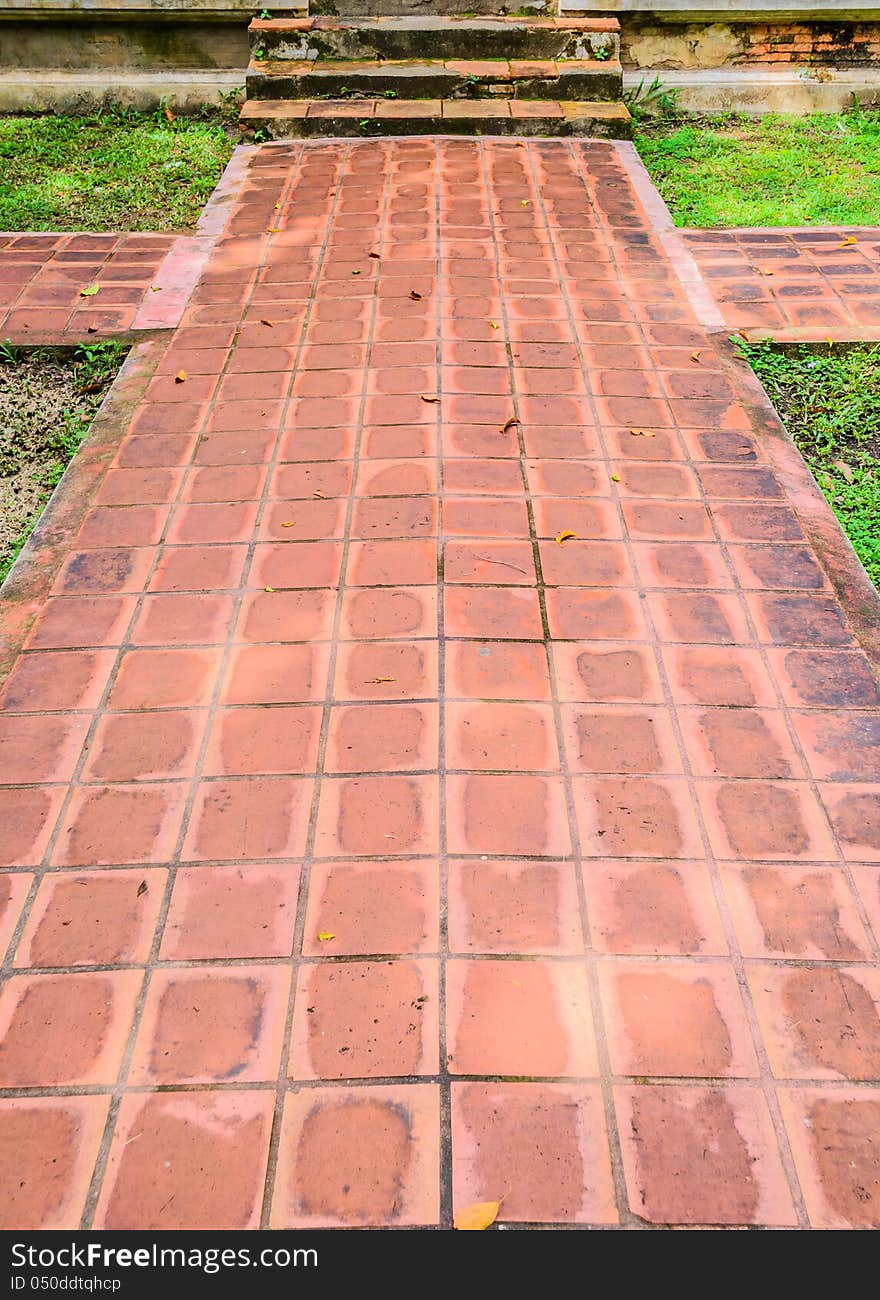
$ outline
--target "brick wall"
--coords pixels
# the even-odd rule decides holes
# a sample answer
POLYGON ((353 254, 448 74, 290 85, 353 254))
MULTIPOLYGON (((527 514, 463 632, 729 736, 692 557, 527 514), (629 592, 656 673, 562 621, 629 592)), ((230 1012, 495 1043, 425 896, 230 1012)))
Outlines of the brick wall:
POLYGON ((880 24, 806 24, 770 24, 750 25, 742 30, 745 48, 732 61, 737 64, 759 63, 764 64, 794 64, 841 67, 858 67, 880 63, 880 24))

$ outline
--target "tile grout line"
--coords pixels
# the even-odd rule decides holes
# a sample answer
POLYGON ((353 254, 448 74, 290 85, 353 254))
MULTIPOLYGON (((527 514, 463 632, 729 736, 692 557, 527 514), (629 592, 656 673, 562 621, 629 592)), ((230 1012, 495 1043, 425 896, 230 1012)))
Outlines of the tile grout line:
MULTIPOLYGON (((85 1229, 92 1228, 109 1161, 112 1143, 149 991, 163 937, 168 911, 205 757, 235 626, 241 602, 240 594, 230 612, 224 651, 217 667, 212 697, 206 709, 205 724, 194 769, 188 782, 188 795, 179 811, 180 819, 175 844, 167 864, 167 876, 162 902, 155 922, 153 940, 139 997, 136 1003, 125 1049, 112 1095, 106 1126, 86 1199, 81 1225, 85 1229)), ((191 449, 189 465, 193 463, 202 438, 206 435, 209 413, 219 399, 222 375, 226 372, 235 344, 234 333, 227 350, 227 355, 210 400, 206 403, 200 417, 201 428, 191 449)), ((123 655, 129 647, 128 642, 120 647, 116 667, 110 676, 102 704, 102 710, 111 689, 123 655)), ((169 511, 163 533, 155 547, 154 571, 165 548, 164 536, 172 515, 169 511)), ((146 587, 137 603, 131 626, 133 630, 148 591, 146 587)), ((206 266, 192 292, 193 296, 209 270, 206 266)), ((258 282, 255 275, 247 299, 248 303, 258 282)), ((217 236, 216 250, 222 247, 223 233, 217 236)), ((186 478, 183 474, 177 492, 182 492, 186 478)), ((263 247, 261 259, 268 255, 268 246, 263 247)), ((242 319, 246 306, 243 301, 240 305, 242 319)), ((228 238, 228 223, 224 230, 228 238)))
MULTIPOLYGON (((776 1085, 748 982, 746 969, 703 814, 702 806, 697 796, 687 745, 682 732, 677 703, 672 694, 665 664, 658 653, 658 667, 688 789, 692 815, 699 830, 705 860, 709 868, 716 903, 729 949, 730 961, 739 989, 758 1067, 758 1078, 767 1108, 800 1229, 809 1228, 809 1217, 777 1096, 776 1085)), ((739 605, 748 621, 750 615, 735 576, 732 572, 739 605)), ((689 310, 690 305, 686 290, 672 262, 670 271, 680 284, 689 310)), ((647 606, 645 613, 650 629, 657 638, 651 609, 647 606)), ((719 543, 713 512, 707 506, 709 521, 719 543)), ((636 327, 644 340, 645 331, 641 321, 637 320, 636 327)), ((750 631, 754 637, 754 629, 749 621, 750 631)), ((679 426, 677 421, 672 427, 677 430, 679 426)), ((689 452, 686 460, 692 464, 689 452)), ((707 504, 703 493, 701 499, 707 504)))
MULTIPOLYGON (((291 971, 277 1077, 275 1083, 275 1101, 262 1190, 259 1225, 263 1231, 269 1227, 277 1196, 276 1179, 286 1098, 291 1087, 289 1057, 298 983, 302 962, 302 949, 318 812, 322 796, 322 784, 329 724, 332 707, 334 679, 357 473, 358 455, 366 393, 366 375, 373 322, 367 330, 367 353, 364 363, 357 428, 354 441, 351 485, 344 512, 340 571, 333 592, 334 606, 325 689, 305 841, 301 856, 295 923, 289 963, 291 971)), ((300 341, 297 357, 291 368, 291 384, 288 396, 288 410, 301 357, 305 349, 308 329, 320 290, 321 273, 332 244, 335 217, 344 190, 352 153, 351 143, 340 141, 333 144, 332 202, 325 218, 324 234, 312 273, 309 306, 300 328, 300 341)), ((290 189, 285 216, 292 223, 299 195, 294 184, 290 189)), ((307 172, 313 150, 301 144, 299 182, 307 172)), ((375 288, 372 308, 375 312, 375 288)))

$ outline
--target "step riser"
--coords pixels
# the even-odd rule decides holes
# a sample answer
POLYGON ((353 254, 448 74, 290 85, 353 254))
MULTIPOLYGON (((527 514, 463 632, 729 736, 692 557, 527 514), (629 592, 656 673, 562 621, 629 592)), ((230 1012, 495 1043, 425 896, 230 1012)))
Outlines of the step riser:
MULTIPOLYGON (((328 15, 343 17, 371 17, 423 16, 428 17, 459 15, 464 7, 464 0, 312 0, 309 10, 311 16, 328 15)), ((520 0, 516 7, 542 17, 554 17, 557 12, 557 0, 520 0)), ((504 7, 500 0, 467 0, 467 10, 470 15, 496 16, 504 7)))
POLYGON ((247 95, 249 99, 295 99, 318 98, 343 99, 351 92, 373 98, 425 99, 470 97, 475 98, 512 97, 530 99, 613 101, 621 99, 622 78, 619 70, 561 73, 555 77, 479 77, 475 82, 456 72, 439 69, 395 74, 390 70, 370 73, 344 70, 322 71, 319 65, 313 73, 268 76, 255 71, 247 75, 247 95))
POLYGON ((630 132, 625 125, 586 118, 573 121, 554 118, 485 120, 433 118, 369 119, 367 127, 362 127, 356 118, 276 119, 261 121, 258 117, 249 115, 245 121, 249 128, 262 131, 267 139, 306 138, 368 138, 372 136, 407 136, 430 135, 619 138, 628 138, 630 132))
POLYGON ((607 61, 619 58, 619 36, 615 33, 595 33, 499 25, 498 27, 430 30, 357 27, 328 31, 285 33, 250 31, 252 56, 259 51, 267 60, 344 59, 367 61, 379 57, 387 59, 469 59, 474 60, 498 58, 543 60, 564 58, 593 59, 597 51, 606 52, 607 61))

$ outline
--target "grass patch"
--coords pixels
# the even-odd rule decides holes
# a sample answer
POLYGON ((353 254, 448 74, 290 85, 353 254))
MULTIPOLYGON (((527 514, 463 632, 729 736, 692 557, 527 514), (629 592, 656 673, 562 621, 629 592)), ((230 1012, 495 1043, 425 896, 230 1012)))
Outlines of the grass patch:
POLYGON ((83 117, 29 116, 0 116, 0 230, 35 231, 180 230, 192 227, 216 184, 235 143, 231 112, 168 119, 162 109, 149 116, 119 109, 83 117))
POLYGON ((810 468, 874 584, 880 588, 880 345, 862 345, 818 352, 805 347, 784 350, 770 341, 748 344, 737 341, 738 348, 755 371, 810 468))
POLYGON ((877 225, 880 211, 880 111, 855 110, 840 114, 820 114, 803 117, 771 115, 756 119, 738 115, 690 120, 679 118, 639 119, 634 142, 652 178, 671 211, 676 225, 702 228, 775 225, 877 225))
POLYGON ((0 344, 0 583, 6 577, 72 457, 87 434, 95 414, 124 357, 127 348, 116 341, 79 346, 72 356, 65 357, 41 349, 24 354, 6 344, 0 344))

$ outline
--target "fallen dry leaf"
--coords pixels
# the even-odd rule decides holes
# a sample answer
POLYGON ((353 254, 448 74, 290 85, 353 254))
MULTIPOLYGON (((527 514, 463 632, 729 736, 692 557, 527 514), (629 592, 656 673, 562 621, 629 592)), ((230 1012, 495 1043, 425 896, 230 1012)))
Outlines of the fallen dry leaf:
POLYGON ((263 325, 270 328, 274 328, 273 322, 267 319, 261 319, 260 322, 263 325))
POLYGON ((517 417, 511 417, 500 427, 500 432, 503 433, 507 431, 511 428, 519 425, 519 421, 517 417))
POLYGON ((498 330, 499 326, 497 322, 491 319, 488 323, 493 330, 498 330))
POLYGON ((331 932, 322 931, 317 933, 318 940, 322 942, 327 942, 335 938, 335 933, 331 932))
POLYGON ((657 435, 652 431, 649 431, 632 429, 630 432, 631 436, 638 437, 652 438, 657 435))
POLYGON ((561 545, 567 540, 576 538, 577 534, 571 530, 564 530, 555 537, 556 544, 561 545))
POLYGON ((273 587, 267 586, 263 588, 265 592, 270 594, 275 593, 276 589, 273 587))
POLYGON ((355 269, 353 270, 352 270, 351 274, 356 276, 362 274, 362 271, 359 269, 355 269))
POLYGON ((619 482, 620 480, 619 475, 615 474, 611 474, 611 480, 614 482, 619 482))
POLYGON ((857 237, 851 235, 844 238, 838 246, 840 248, 844 248, 857 244, 857 237))
POLYGON ((157 285, 153 285, 152 287, 151 285, 151 291, 155 293, 155 292, 159 292, 162 291, 162 287, 157 285))
POLYGON ((313 493, 313 497, 321 499, 326 499, 326 494, 319 490, 315 490, 313 493))
POLYGON ((454 1217, 454 1228, 458 1230, 484 1230, 488 1228, 496 1221, 501 1205, 500 1201, 489 1201, 471 1204, 459 1211, 454 1217))
POLYGON ((418 301, 422 299, 422 295, 413 289, 409 294, 409 298, 413 300, 418 301))
POLYGON ((185 382, 188 378, 188 373, 182 369, 176 373, 174 378, 176 383, 181 383, 185 382))
POLYGON ((392 683, 396 681, 396 678, 392 677, 376 677, 372 679, 368 679, 368 684, 379 684, 392 683))
POLYGON ((421 395, 421 400, 426 403, 430 404, 434 404, 439 403, 440 399, 438 396, 421 395))
POLYGON ((691 354, 691 360, 696 363, 700 363, 701 353, 698 349, 691 354))
POLYGON ((378 260, 380 259, 380 254, 374 252, 370 252, 366 255, 370 258, 378 260))
POLYGON ((841 460, 838 459, 833 461, 834 466, 836 467, 849 484, 854 481, 854 472, 850 465, 841 460))
POLYGON ((267 228, 267 233, 280 233, 280 228, 274 227, 267 228))
POLYGON ((284 521, 280 524, 282 528, 289 528, 295 526, 295 521, 289 520, 291 521, 284 521))
POLYGON ((80 291, 80 296, 87 297, 94 296, 99 292, 100 288, 98 284, 94 283, 84 287, 80 291))
POLYGON ((148 891, 148 885, 146 880, 142 880, 139 884, 136 894, 137 897, 140 897, 148 891))

